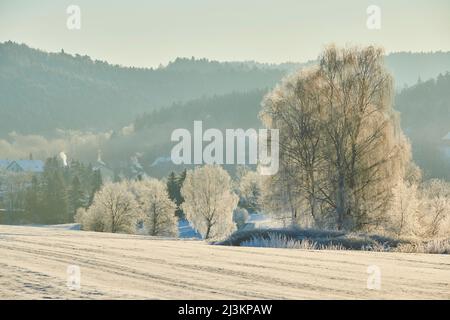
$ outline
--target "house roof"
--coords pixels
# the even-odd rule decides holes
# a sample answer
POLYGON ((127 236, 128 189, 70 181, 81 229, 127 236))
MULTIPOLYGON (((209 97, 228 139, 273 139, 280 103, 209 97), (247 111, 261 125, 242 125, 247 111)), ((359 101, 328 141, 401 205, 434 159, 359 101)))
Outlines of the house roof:
POLYGON ((43 172, 44 170, 44 162, 40 160, 17 160, 16 162, 25 170, 23 171, 39 172, 43 172))
POLYGON ((0 169, 4 169, 6 170, 10 169, 17 168, 21 169, 21 171, 30 172, 43 172, 44 170, 44 162, 40 160, 8 160, 0 159, 0 169))
POLYGON ((0 159, 0 169, 6 169, 10 163, 11 162, 10 160, 6 160, 0 159))

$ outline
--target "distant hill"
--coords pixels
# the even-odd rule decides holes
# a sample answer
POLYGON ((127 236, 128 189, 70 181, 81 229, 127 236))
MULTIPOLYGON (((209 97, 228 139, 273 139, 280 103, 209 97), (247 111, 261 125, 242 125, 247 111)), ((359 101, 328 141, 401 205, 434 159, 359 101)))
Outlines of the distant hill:
POLYGON ((211 95, 272 87, 287 71, 275 68, 259 68, 237 63, 219 63, 206 60, 178 59, 164 68, 152 69, 127 68, 93 60, 89 56, 71 55, 63 53, 48 53, 10 42, 0 44, 0 109, 2 113, 0 119, 0 136, 12 131, 26 133, 49 134, 56 128, 103 130, 132 121, 136 115, 176 103, 211 95))
MULTIPOLYGON (((115 132, 109 141, 102 146, 104 157, 110 165, 116 168, 124 166, 126 171, 131 168, 122 161, 138 156, 140 164, 149 175, 156 176, 162 176, 171 170, 181 169, 164 160, 170 156, 170 152, 175 143, 170 141, 172 131, 178 128, 185 128, 191 131, 195 120, 201 120, 203 124, 203 130, 210 128, 216 128, 223 130, 230 128, 260 128, 262 125, 258 117, 261 101, 267 90, 256 90, 247 92, 235 92, 224 95, 200 98, 183 104, 178 104, 138 117, 133 124, 133 133, 122 134, 121 131, 115 132)), ((125 172, 126 175, 132 172, 125 172)))
POLYGON ((396 109, 401 112, 401 122, 403 129, 411 140, 413 149, 414 159, 424 171, 426 177, 438 177, 450 180, 450 159, 446 158, 440 149, 443 143, 442 139, 450 130, 450 73, 439 75, 436 79, 432 79, 427 81, 421 81, 415 85, 405 89, 398 94, 395 101, 396 109))
MULTIPOLYGON (((242 62, 220 62, 204 59, 178 58, 167 66, 155 69, 131 68, 108 64, 103 61, 93 60, 88 56, 70 55, 63 52, 55 53, 48 53, 9 41, 0 44, 0 138, 12 131, 27 134, 51 135, 56 128, 99 131, 117 128, 133 121, 138 115, 151 112, 176 103, 183 105, 187 101, 237 92, 249 92, 255 90, 266 90, 272 87, 286 74, 311 63, 264 64, 252 61, 242 62)), ((424 80, 435 77, 441 72, 450 71, 450 53, 397 53, 387 56, 386 64, 393 73, 398 87, 415 84, 419 77, 424 80)))
POLYGON ((385 61, 387 67, 393 75, 395 80, 395 86, 399 89, 416 84, 419 79, 423 81, 435 78, 442 73, 450 72, 450 52, 415 53, 407 52, 401 52, 397 53, 392 53, 387 56, 385 61))

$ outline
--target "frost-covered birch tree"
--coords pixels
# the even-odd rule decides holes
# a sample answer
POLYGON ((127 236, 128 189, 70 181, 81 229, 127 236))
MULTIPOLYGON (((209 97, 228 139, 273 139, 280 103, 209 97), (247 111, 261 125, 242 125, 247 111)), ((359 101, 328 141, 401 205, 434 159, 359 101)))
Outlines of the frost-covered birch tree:
POLYGON ((233 211, 236 207, 238 202, 238 196, 232 192, 232 182, 230 176, 224 169, 219 166, 213 165, 208 165, 188 171, 181 192, 185 201, 182 206, 187 218, 204 239, 216 239, 224 237, 228 235, 235 230, 236 226, 233 222, 233 211))
POLYGON ((136 196, 139 208, 142 214, 145 230, 149 235, 158 236, 178 236, 178 220, 175 214, 176 205, 170 198, 166 186, 163 182, 156 179, 151 178, 131 183, 131 189, 136 196))
POLYGON ((92 205, 86 211, 80 210, 77 214, 76 220, 82 224, 83 229, 87 230, 108 232, 117 233, 134 233, 136 230, 136 225, 139 218, 139 208, 134 195, 129 189, 129 184, 126 182, 118 183, 107 183, 96 193, 92 205))
POLYGON ((240 198, 240 207, 244 208, 251 213, 260 211, 262 204, 262 182, 263 178, 255 171, 248 170, 245 174, 240 177, 238 190, 240 198))
POLYGON ((340 49, 330 45, 320 56, 318 65, 288 77, 264 99, 261 117, 266 127, 280 130, 280 173, 286 173, 286 179, 272 179, 271 181, 289 182, 290 192, 299 196, 302 200, 296 199, 298 204, 307 204, 302 208, 294 208, 293 212, 310 215, 316 225, 344 229, 370 229, 379 225, 385 220, 385 216, 392 194, 392 189, 399 180, 403 178, 406 164, 410 162, 410 152, 409 145, 399 126, 398 117, 392 106, 392 79, 383 64, 383 53, 381 49, 373 47, 340 49))
POLYGON ((450 183, 437 179, 433 179, 424 183, 421 189, 421 194, 420 225, 422 228, 422 237, 450 237, 450 183))
POLYGON ((417 184, 406 182, 408 181, 399 181, 397 185, 392 189, 393 195, 391 200, 391 204, 388 210, 388 218, 384 228, 387 231, 397 236, 414 236, 420 233, 419 223, 420 211, 420 206, 419 193, 417 184))

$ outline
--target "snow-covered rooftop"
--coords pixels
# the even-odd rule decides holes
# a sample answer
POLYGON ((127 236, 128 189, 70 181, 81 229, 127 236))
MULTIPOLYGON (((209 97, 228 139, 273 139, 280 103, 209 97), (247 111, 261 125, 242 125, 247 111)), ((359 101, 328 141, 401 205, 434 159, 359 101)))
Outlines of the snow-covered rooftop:
POLYGON ((6 160, 0 159, 0 169, 6 169, 10 163, 11 162, 10 160, 6 160))
POLYGON ((4 159, 0 160, 0 169, 4 169, 6 170, 13 169, 13 171, 18 171, 14 169, 19 166, 19 171, 32 172, 43 172, 44 168, 44 162, 40 160, 2 160, 4 159))

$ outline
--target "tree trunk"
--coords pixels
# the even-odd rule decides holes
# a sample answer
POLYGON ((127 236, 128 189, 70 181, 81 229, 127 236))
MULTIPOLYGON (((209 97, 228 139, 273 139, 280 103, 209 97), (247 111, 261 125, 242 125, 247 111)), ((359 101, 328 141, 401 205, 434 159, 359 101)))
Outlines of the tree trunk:
POLYGON ((336 211, 337 215, 337 228, 338 230, 342 230, 344 221, 344 215, 346 210, 345 195, 345 177, 341 174, 338 179, 337 201, 336 211))
POLYGON ((211 229, 211 225, 209 222, 208 225, 207 230, 205 235, 205 239, 209 239, 211 229))

